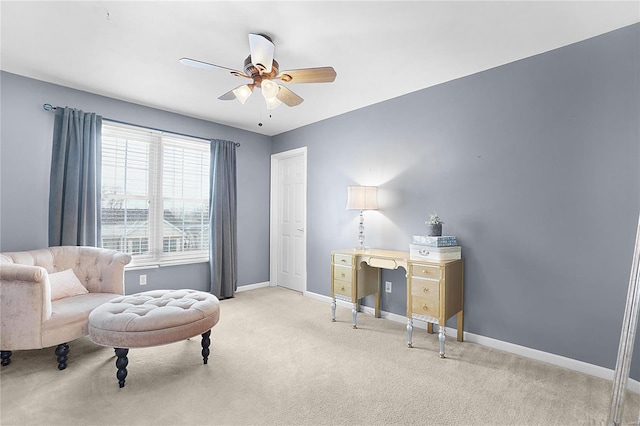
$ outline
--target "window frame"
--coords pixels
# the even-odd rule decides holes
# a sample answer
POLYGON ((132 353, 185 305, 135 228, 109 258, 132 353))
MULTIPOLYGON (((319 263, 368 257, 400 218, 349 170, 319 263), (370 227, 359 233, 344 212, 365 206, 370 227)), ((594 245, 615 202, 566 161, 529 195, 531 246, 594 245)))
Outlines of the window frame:
MULTIPOLYGON (((109 120, 103 118, 102 129, 103 135, 127 134, 127 130, 131 130, 131 136, 141 132, 150 134, 149 147, 147 161, 148 185, 147 194, 143 196, 127 194, 125 190, 118 194, 104 194, 101 187, 101 212, 105 199, 148 201, 148 252, 144 254, 136 254, 128 249, 130 244, 132 248, 135 240, 140 248, 144 245, 140 237, 127 238, 125 233, 120 238, 120 251, 126 252, 132 255, 132 260, 125 269, 140 269, 176 265, 209 262, 209 246, 207 237, 207 248, 201 250, 173 251, 184 239, 170 234, 164 235, 164 230, 167 223, 176 226, 165 220, 165 201, 183 202, 187 201, 204 203, 208 219, 209 200, 210 145, 208 140, 152 128, 109 120), (200 176, 201 186, 206 179, 206 189, 205 198, 174 197, 165 197, 163 193, 163 173, 165 158, 165 147, 177 147, 198 153, 209 160, 208 164, 201 161, 201 172, 200 176), (166 240, 171 249, 168 253, 164 248, 166 240)), ((202 232, 209 230, 207 219, 201 222, 202 232)), ((106 237, 102 236, 100 243, 101 247, 106 237)), ((103 144, 101 154, 105 153, 103 144)), ((184 165, 181 177, 184 177, 184 165)), ((106 239, 115 237, 111 235, 106 239)), ((184 229, 179 230, 184 233, 184 229)))

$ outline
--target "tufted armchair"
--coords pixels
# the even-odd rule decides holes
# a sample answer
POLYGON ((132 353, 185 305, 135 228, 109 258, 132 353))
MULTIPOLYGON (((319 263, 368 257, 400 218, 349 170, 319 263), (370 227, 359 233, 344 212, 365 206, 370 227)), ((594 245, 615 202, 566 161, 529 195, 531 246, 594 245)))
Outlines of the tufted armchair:
POLYGON ((93 247, 62 246, 29 251, 0 253, 0 355, 2 367, 8 365, 13 351, 35 349, 57 346, 55 352, 60 370, 66 369, 69 349, 68 342, 88 335, 88 316, 94 308, 124 293, 124 268, 131 260, 130 255, 112 250, 93 247))

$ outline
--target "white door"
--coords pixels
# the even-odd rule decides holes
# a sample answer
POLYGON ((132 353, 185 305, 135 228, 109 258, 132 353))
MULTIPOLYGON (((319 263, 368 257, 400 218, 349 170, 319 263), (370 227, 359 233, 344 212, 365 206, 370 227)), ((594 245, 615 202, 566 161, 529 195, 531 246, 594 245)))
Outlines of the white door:
POLYGON ((306 291, 306 147, 286 152, 272 155, 271 172, 272 177, 271 186, 271 284, 302 292, 306 291))

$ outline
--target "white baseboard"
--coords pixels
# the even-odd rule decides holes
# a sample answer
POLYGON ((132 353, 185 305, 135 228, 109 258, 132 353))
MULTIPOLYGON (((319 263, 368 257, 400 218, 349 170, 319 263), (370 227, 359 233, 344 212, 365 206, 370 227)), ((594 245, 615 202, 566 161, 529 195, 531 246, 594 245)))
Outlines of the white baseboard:
MULTIPOLYGON (((613 382, 614 374, 614 370, 591 364, 581 361, 522 346, 475 334, 464 331, 463 337, 465 341, 474 343, 511 353, 583 373, 608 380, 613 382)), ((386 319, 399 323, 406 324, 407 320, 406 316, 380 311, 380 317, 386 319)), ((311 292, 306 291, 303 294, 314 299, 329 303, 333 300, 330 297, 311 292)), ((640 382, 629 377, 627 387, 630 391, 640 394, 640 382)), ((375 315, 375 308, 361 305, 360 309, 363 313, 375 315)), ((447 336, 457 337, 457 332, 456 328, 446 327, 445 332, 447 336)), ((426 329, 426 322, 417 320, 414 320, 414 328, 426 329)), ((351 303, 337 300, 337 305, 343 307, 351 308, 351 303)))
POLYGON ((258 283, 246 285, 238 286, 236 290, 236 292, 240 292, 257 289, 257 288, 268 287, 271 283, 267 281, 267 282, 258 283))

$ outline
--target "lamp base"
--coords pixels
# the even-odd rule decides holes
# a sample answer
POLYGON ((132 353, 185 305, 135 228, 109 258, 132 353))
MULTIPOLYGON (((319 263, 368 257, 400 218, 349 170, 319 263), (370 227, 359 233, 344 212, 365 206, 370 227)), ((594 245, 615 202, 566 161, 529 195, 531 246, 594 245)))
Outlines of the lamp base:
POLYGON ((363 210, 360 210, 359 221, 359 235, 358 233, 359 246, 353 247, 356 249, 365 250, 367 246, 364 246, 364 242, 365 238, 364 233, 364 221, 363 210))

